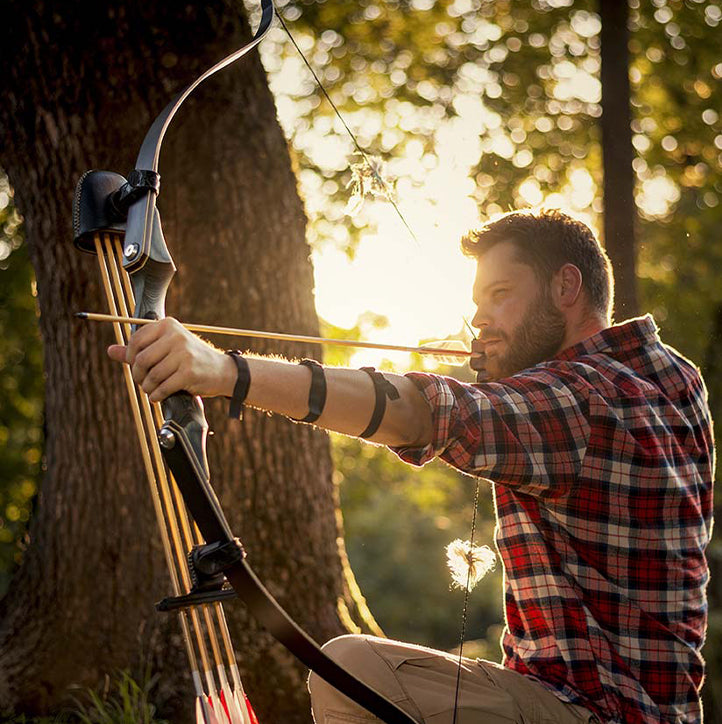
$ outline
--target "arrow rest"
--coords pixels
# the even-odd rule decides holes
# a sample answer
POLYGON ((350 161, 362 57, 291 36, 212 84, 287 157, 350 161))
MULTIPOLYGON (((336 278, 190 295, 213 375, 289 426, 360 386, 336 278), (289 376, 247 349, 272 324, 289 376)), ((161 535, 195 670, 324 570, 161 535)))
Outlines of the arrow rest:
POLYGON ((156 606, 156 610, 164 612, 226 600, 237 597, 235 590, 228 586, 224 571, 247 556, 239 539, 230 541, 196 545, 188 553, 187 560, 192 583, 192 588, 187 595, 163 598, 156 606))
POLYGON ((245 549, 237 538, 227 542, 218 542, 194 546, 187 556, 195 589, 200 590, 205 590, 209 584, 223 578, 224 571, 246 557, 245 549))

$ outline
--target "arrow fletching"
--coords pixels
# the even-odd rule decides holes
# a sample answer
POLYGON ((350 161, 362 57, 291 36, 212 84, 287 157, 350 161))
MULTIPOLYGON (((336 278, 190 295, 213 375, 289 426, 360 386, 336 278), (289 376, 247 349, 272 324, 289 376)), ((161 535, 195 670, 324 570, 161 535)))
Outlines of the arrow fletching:
POLYGON ((206 700, 204 696, 196 696, 196 706, 195 710, 196 718, 196 724, 218 724, 217 718, 214 713, 211 705, 206 700))
MULTIPOLYGON (((244 701, 241 703, 239 700, 239 706, 243 703, 245 705, 249 720, 250 724, 259 724, 259 721, 252 706, 250 701, 245 693, 241 695, 244 701)), ((234 691, 234 695, 240 699, 238 691, 234 691)))
POLYGON ((232 691, 224 670, 222 666, 218 667, 219 678, 221 682, 220 699, 221 703, 230 723, 231 724, 249 724, 237 700, 233 695, 232 691))
POLYGON ((467 361, 470 355, 466 345, 462 340, 452 339, 442 340, 429 342, 420 346, 418 350, 432 355, 442 364, 453 366, 461 366, 467 361))

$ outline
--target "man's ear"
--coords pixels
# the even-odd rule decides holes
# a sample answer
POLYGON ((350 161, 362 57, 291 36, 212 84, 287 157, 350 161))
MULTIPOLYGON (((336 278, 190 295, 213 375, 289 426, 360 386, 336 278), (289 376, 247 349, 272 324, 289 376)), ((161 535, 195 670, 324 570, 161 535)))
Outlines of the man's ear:
POLYGON ((553 279, 552 286, 554 299, 560 308, 569 307, 573 306, 577 301, 580 295, 582 288, 582 275, 580 270, 575 264, 567 263, 562 266, 556 273, 553 279))

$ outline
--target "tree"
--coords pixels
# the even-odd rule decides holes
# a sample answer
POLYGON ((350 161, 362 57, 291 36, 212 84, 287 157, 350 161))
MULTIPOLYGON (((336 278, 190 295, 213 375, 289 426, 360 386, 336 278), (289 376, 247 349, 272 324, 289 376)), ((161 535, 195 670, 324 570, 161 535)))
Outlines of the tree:
POLYGON ((633 154, 630 105, 628 3, 617 0, 600 0, 599 5, 601 19, 602 149, 603 162, 604 230, 605 245, 615 272, 615 307, 618 319, 626 319, 638 315, 637 286, 635 267, 636 254, 635 243, 635 224, 637 216, 634 194, 633 154))
MULTIPOLYGON (((10 4, 0 36, 5 102, 0 110, 0 132, 5 140, 0 159, 15 191, 15 201, 24 218, 27 242, 36 277, 45 360, 45 472, 23 563, 0 610, 0 707, 38 714, 61 705, 71 684, 96 685, 107 671, 151 661, 163 678, 161 712, 178 722, 191 716, 176 621, 157 618, 151 603, 169 592, 124 392, 103 350, 110 341, 109 329, 81 325, 71 317, 75 310, 100 309, 101 295, 93 260, 73 249, 70 213, 75 181, 89 167, 128 171, 148 125, 172 94, 249 37, 247 27, 232 3, 218 0, 171 13, 161 3, 10 4)), ((310 335, 317 332, 303 210, 259 59, 253 58, 213 79, 182 111, 168 137, 161 166, 164 187, 158 204, 179 271, 168 298, 174 316, 270 328, 291 328, 310 335)), ((328 442, 324 436, 284 420, 248 413, 241 425, 229 426, 222 401, 208 406, 211 426, 220 431, 210 449, 211 469, 232 525, 244 539, 255 567, 287 609, 320 640, 343 631, 340 615, 361 622, 347 585, 339 549, 328 442)), ((257 628, 240 607, 233 607, 231 623, 248 687, 265 721, 308 721, 304 669, 257 628)), ((310 348, 277 346, 273 350, 292 356, 312 355, 310 348)))

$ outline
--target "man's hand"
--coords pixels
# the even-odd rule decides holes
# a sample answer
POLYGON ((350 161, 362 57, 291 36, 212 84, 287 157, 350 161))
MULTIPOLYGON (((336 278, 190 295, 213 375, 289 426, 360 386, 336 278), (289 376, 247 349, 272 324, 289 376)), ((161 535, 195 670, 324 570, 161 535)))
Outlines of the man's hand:
POLYGON ((487 359, 485 351, 485 342, 479 339, 474 339, 471 343, 471 349, 472 355, 469 363, 472 370, 476 371, 476 382, 479 383, 490 381, 491 378, 486 367, 487 363, 487 359))
POLYGON ((131 336, 128 346, 112 345, 108 348, 108 354, 114 361, 128 363, 131 368, 133 379, 149 396, 151 402, 158 402, 172 394, 182 390, 191 394, 204 396, 231 395, 237 374, 235 364, 231 358, 187 330, 176 319, 166 318, 153 324, 143 326, 131 336))

